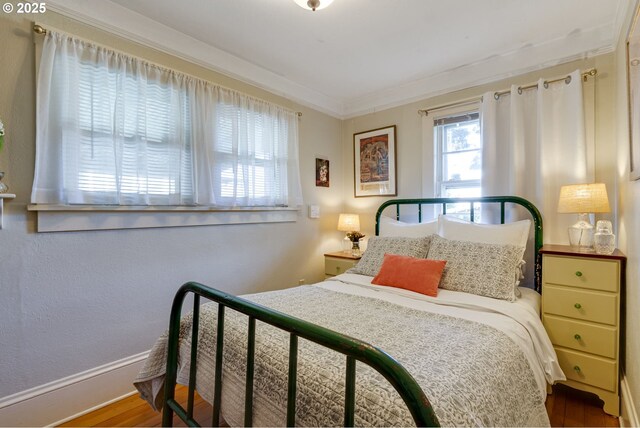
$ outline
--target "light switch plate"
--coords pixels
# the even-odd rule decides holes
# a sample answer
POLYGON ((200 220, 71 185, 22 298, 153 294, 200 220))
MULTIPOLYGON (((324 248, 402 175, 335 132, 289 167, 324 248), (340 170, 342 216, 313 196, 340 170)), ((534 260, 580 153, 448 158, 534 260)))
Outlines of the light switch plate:
POLYGON ((320 209, 319 205, 309 205, 309 218, 311 218, 316 219, 320 217, 320 209))

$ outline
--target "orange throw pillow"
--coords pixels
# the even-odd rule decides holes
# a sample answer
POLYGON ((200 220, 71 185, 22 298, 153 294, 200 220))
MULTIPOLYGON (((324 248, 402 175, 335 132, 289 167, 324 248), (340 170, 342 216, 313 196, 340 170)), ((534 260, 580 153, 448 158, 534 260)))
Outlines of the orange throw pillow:
POLYGON ((372 281, 373 284, 401 288, 434 297, 436 297, 438 288, 446 262, 442 260, 421 259, 407 256, 403 256, 391 254, 385 254, 382 266, 379 272, 372 281))

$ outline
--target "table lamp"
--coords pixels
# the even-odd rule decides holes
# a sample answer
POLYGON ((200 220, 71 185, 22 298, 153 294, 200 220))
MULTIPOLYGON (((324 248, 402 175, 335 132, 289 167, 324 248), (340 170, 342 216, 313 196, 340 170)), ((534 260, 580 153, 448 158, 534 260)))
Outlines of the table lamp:
POLYGON ((610 212, 610 208, 605 183, 594 183, 590 184, 583 184, 562 186, 560 190, 560 195, 558 205, 558 213, 578 213, 578 222, 569 227, 569 240, 571 245, 583 248, 589 248, 593 246, 594 227, 590 222, 589 213, 603 213, 610 212))
POLYGON ((359 244, 359 238, 363 236, 359 233, 360 227, 359 215, 346 213, 342 213, 339 215, 338 230, 346 232, 345 239, 351 242, 350 248, 353 255, 359 255, 360 251, 359 244), (358 239, 354 239, 355 236, 358 239))

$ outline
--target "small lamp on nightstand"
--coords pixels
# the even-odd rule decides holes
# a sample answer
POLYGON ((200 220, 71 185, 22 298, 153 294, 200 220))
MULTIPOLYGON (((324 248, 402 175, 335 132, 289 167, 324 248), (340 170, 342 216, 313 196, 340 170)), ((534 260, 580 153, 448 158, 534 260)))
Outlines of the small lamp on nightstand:
POLYGON ((355 256, 360 256, 359 239, 365 236, 359 233, 360 229, 360 225, 359 216, 356 214, 341 213, 339 217, 338 228, 339 231, 347 232, 344 240, 349 240, 351 249, 349 251, 355 256))
POLYGON ((572 246, 583 248, 590 248, 593 246, 594 228, 590 222, 589 213, 603 213, 610 212, 610 208, 605 183, 593 183, 587 184, 569 185, 561 187, 558 205, 558 213, 577 213, 579 216, 578 222, 573 225, 569 228, 569 239, 572 246))

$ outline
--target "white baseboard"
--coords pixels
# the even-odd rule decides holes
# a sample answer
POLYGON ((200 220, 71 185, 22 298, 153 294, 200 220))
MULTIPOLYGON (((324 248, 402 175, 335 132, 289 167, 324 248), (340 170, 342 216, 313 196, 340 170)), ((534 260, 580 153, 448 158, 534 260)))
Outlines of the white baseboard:
POLYGON ((148 354, 147 351, 33 388, 0 399, 0 420, 3 426, 13 426, 17 427, 32 426, 53 426, 67 421, 135 393, 132 382, 148 354))
MULTIPOLYGON (((0 399, 0 420, 3 426, 25 427, 30 426, 56 426, 136 393, 132 383, 148 355, 147 351, 36 387, 0 399)), ((640 419, 625 374, 621 375, 621 408, 620 427, 640 427, 640 419)))
POLYGON ((640 420, 638 417, 638 410, 636 407, 637 402, 633 400, 627 379, 623 371, 621 378, 621 408, 620 427, 640 427, 640 420))

